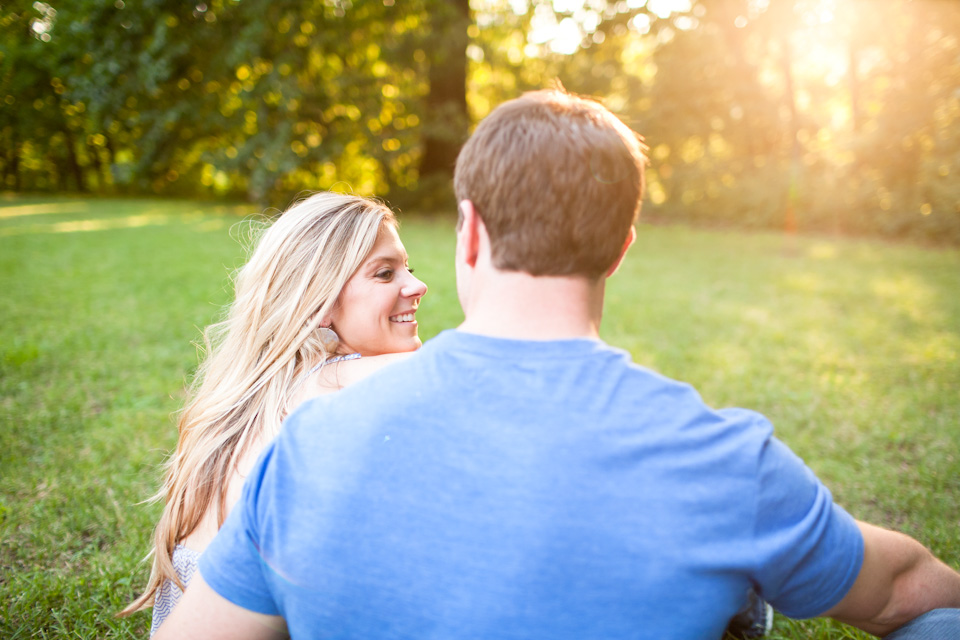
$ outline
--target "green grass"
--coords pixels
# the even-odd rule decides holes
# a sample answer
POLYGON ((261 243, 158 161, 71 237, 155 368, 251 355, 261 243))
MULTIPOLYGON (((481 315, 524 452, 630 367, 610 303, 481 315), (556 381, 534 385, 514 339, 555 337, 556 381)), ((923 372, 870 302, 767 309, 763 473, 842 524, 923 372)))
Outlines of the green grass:
MULTIPOLYGON (((193 342, 230 296, 228 273, 242 263, 241 220, 253 207, 165 201, 10 198, 0 201, 0 608, 0 638, 87 638, 146 637, 148 613, 121 621, 112 617, 145 581, 146 567, 137 563, 147 549, 158 506, 136 504, 156 490, 160 464, 177 437, 171 415, 181 404, 183 386, 197 363, 193 342)), ((855 516, 911 533, 956 568, 960 563, 960 252, 846 240, 752 235, 645 226, 623 269, 610 281, 603 337, 630 350, 637 361, 696 385, 710 404, 747 406, 769 415, 781 436, 830 485, 836 497, 855 516)), ((400 231, 418 273, 431 287, 418 318, 425 339, 461 320, 454 287, 452 221, 406 218, 400 231)), ((771 639, 868 637, 829 621, 794 622, 778 617, 771 639)))

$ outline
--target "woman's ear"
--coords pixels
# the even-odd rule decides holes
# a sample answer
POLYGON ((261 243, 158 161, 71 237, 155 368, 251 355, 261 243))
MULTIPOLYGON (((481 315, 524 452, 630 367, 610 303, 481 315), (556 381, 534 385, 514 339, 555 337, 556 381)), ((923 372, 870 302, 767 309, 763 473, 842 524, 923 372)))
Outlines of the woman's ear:
POLYGON ((329 328, 332 324, 332 319, 329 315, 323 316, 321 314, 321 310, 318 310, 308 318, 306 325, 321 328, 329 328))

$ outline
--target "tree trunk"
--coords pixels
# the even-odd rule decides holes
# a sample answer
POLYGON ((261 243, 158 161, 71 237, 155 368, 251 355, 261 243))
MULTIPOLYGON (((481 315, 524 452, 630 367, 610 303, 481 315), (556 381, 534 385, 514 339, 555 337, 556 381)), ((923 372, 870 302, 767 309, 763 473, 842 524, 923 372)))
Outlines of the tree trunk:
POLYGON ((466 91, 468 27, 470 23, 469 0, 448 0, 433 17, 433 35, 431 39, 437 46, 430 63, 429 77, 430 91, 426 100, 425 121, 422 128, 424 150, 420 166, 420 178, 435 176, 451 176, 457 155, 467 135, 468 125, 466 91))
POLYGON ((107 183, 104 179, 103 166, 99 156, 99 149, 95 145, 87 144, 86 148, 88 156, 90 157, 90 163, 93 170, 93 175, 96 176, 97 186, 97 191, 101 194, 105 193, 107 183))
POLYGON ((21 191, 22 185, 20 170, 20 145, 14 134, 12 140, 10 158, 10 167, 9 172, 13 174, 14 180, 13 189, 17 192, 21 191))
POLYGON ((83 171, 78 158, 74 138, 68 126, 64 126, 62 130, 64 134, 69 168, 74 178, 78 192, 86 192, 87 190, 83 175, 83 171))
POLYGON ((117 191, 117 185, 114 176, 114 167, 116 160, 116 156, 115 145, 109 134, 104 133, 106 141, 104 149, 106 154, 106 161, 104 169, 105 175, 104 179, 111 189, 112 194, 117 191))

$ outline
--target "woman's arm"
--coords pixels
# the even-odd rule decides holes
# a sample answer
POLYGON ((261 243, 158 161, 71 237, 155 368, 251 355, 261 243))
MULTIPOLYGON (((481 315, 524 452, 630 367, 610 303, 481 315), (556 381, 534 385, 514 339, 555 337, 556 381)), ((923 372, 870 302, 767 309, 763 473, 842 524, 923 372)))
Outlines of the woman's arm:
POLYGON ((282 617, 270 616, 247 610, 223 598, 206 583, 199 571, 186 591, 180 603, 175 606, 168 619, 163 622, 153 640, 196 638, 208 639, 253 640, 274 640, 288 637, 286 625, 282 617))

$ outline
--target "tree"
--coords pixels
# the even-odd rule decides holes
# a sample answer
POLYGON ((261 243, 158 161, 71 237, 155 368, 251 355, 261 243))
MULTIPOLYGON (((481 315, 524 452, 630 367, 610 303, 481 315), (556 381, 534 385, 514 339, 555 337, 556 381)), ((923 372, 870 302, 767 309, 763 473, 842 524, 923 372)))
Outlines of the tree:
POLYGON ((601 98, 647 138, 651 148, 648 216, 779 229, 814 229, 960 240, 960 189, 953 175, 960 164, 960 29, 960 4, 931 0, 690 0, 686 6, 628 0, 485 0, 378 0, 205 0, 187 3, 168 0, 50 3, 14 0, 0 9, 0 96, 0 176, 6 188, 238 196, 282 206, 301 189, 348 189, 425 207, 426 197, 444 196, 455 158, 469 125, 502 101, 560 80, 567 89, 601 98))
POLYGON ((432 52, 429 71, 429 91, 425 100, 425 121, 422 130, 423 154, 420 166, 420 178, 438 176, 445 181, 452 178, 454 164, 460 148, 466 138, 468 126, 467 102, 466 98, 468 27, 470 23, 469 0, 450 0, 436 4, 430 16, 428 47, 432 52))

